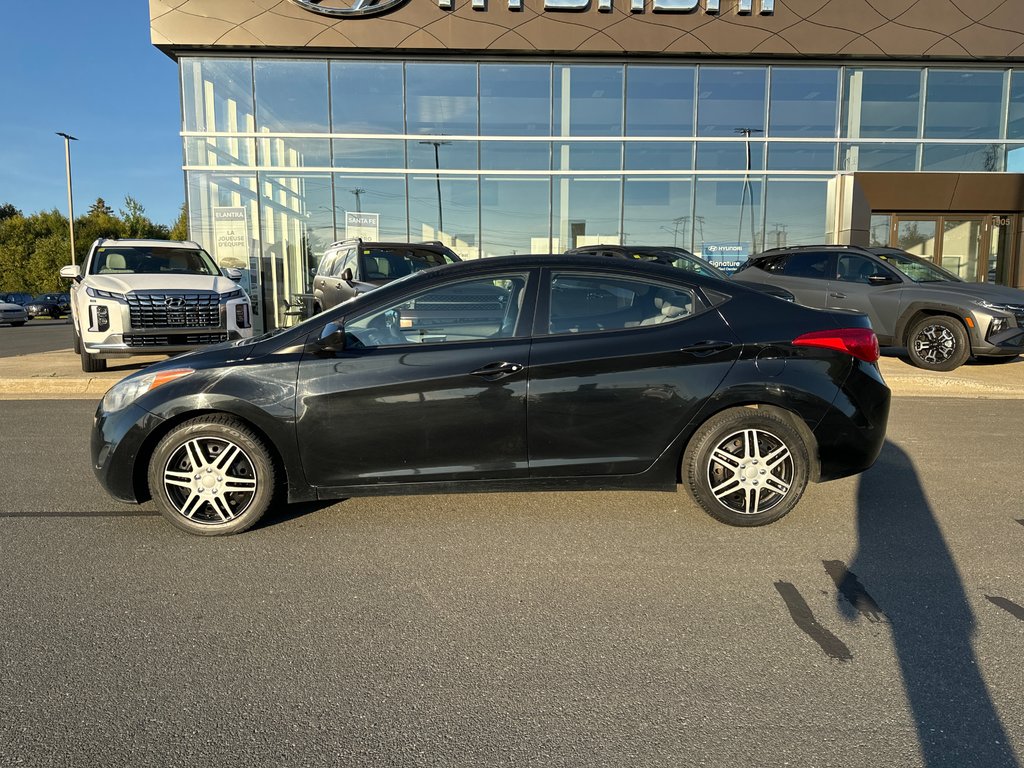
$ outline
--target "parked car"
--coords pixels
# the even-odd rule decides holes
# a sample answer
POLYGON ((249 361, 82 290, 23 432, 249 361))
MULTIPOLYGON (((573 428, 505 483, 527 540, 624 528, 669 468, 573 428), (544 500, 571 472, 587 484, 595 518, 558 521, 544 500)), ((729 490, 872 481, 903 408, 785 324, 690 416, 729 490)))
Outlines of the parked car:
POLYGON ((100 239, 93 243, 83 265, 63 266, 61 276, 72 280, 71 296, 74 350, 80 356, 83 372, 104 371, 108 359, 164 353, 171 354, 253 335, 250 299, 236 283, 242 274, 236 269, 221 270, 203 247, 194 242, 151 239, 100 239))
POLYGON ((0 324, 8 324, 12 326, 23 326, 26 322, 28 318, 25 308, 19 304, 5 300, 0 294, 0 324))
POLYGON ((296 501, 365 495, 567 489, 653 489, 674 492, 681 483, 706 511, 725 524, 756 527, 778 519, 795 507, 807 484, 857 473, 872 465, 884 441, 890 395, 877 366, 878 342, 864 315, 816 310, 778 300, 742 285, 656 264, 627 264, 608 258, 547 255, 498 257, 440 266, 378 288, 290 328, 162 361, 124 379, 106 393, 97 411, 92 436, 93 467, 102 485, 117 499, 137 503, 151 496, 166 519, 183 530, 202 535, 237 533, 254 524, 278 497, 296 501), (503 290, 505 314, 471 326, 439 316, 429 329, 403 327, 407 310, 478 288, 503 290))
POLYGON ((37 296, 25 305, 28 314, 31 318, 43 316, 48 316, 55 319, 70 313, 70 299, 69 294, 50 293, 37 296))
POLYGON ((408 243, 376 242, 351 239, 333 243, 327 248, 313 277, 313 311, 318 313, 396 279, 424 269, 461 261, 456 253, 439 242, 408 243))
MULTIPOLYGON (((637 261, 658 263, 703 275, 727 280, 734 279, 731 275, 685 249, 672 246, 632 246, 610 245, 590 245, 567 250, 565 254, 594 255, 637 261)), ((794 301, 793 295, 784 289, 776 286, 755 282, 746 284, 767 294, 789 301, 794 301)))
POLYGON ((33 300, 33 296, 31 293, 23 292, 12 292, 8 293, 0 294, 0 301, 17 304, 21 306, 24 306, 33 300))
POLYGON ((776 285, 792 292, 798 302, 812 307, 853 310, 867 314, 882 345, 905 346, 910 359, 919 368, 946 372, 961 366, 969 357, 1013 358, 1024 351, 1024 291, 1004 286, 966 282, 931 262, 893 247, 867 248, 836 245, 831 246, 805 246, 774 249, 750 258, 735 274, 747 281, 776 285))

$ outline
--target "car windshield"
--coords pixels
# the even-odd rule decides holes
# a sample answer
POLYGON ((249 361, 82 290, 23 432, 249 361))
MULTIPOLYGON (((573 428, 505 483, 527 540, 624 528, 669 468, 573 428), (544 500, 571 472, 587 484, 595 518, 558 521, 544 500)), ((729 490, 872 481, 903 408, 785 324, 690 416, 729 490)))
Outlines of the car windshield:
POLYGON ((201 249, 181 247, 147 246, 143 245, 129 246, 118 245, 98 248, 91 262, 89 274, 180 274, 214 276, 220 275, 220 270, 209 255, 201 249))
POLYGON ((454 262, 448 255, 430 250, 420 250, 409 248, 363 248, 360 254, 361 273, 365 279, 378 280, 393 280, 416 272, 454 262))
POLYGON ((926 260, 901 251, 891 250, 878 250, 874 252, 877 257, 896 269, 915 283, 934 282, 962 282, 959 277, 926 260))

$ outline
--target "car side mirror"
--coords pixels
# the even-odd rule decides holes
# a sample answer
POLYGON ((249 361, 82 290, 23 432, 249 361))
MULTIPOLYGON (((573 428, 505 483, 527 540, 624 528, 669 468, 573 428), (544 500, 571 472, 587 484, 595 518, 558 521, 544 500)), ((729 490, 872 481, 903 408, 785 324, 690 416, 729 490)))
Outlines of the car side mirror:
POLYGON ((235 268, 223 268, 222 271, 225 277, 237 283, 242 277, 242 273, 239 269, 235 268))
POLYGON ((348 282, 352 282, 354 278, 353 272, 351 268, 346 268, 343 272, 341 276, 344 281, 348 282))
POLYGON ((80 281, 81 277, 81 267, 78 265, 68 265, 61 268, 59 273, 62 278, 80 281))
POLYGON ((334 353, 344 351, 346 335, 342 322, 333 321, 326 324, 316 342, 316 348, 318 352, 329 353, 334 353))
POLYGON ((868 283, 875 286, 892 284, 896 282, 894 278, 888 275, 875 274, 868 277, 868 283))

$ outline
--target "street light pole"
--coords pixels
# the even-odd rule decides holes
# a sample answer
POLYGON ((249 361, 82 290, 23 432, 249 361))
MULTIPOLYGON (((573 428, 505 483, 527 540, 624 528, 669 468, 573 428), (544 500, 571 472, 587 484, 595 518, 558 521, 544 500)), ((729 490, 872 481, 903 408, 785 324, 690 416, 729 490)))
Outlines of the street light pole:
POLYGON ((73 210, 72 178, 70 148, 70 141, 77 140, 77 138, 61 131, 55 134, 64 137, 66 161, 66 172, 68 203, 71 262, 73 266, 76 262, 74 229, 73 210))
POLYGON ((441 236, 440 233, 444 231, 443 222, 443 213, 439 172, 439 147, 442 145, 450 145, 451 141, 435 140, 421 140, 419 144, 428 144, 433 145, 435 160, 435 175, 437 191, 439 228, 438 226, 438 240, 441 236))
POLYGON ((349 191, 355 196, 356 206, 356 213, 361 212, 361 202, 360 198, 361 194, 366 193, 367 189, 357 187, 349 191))

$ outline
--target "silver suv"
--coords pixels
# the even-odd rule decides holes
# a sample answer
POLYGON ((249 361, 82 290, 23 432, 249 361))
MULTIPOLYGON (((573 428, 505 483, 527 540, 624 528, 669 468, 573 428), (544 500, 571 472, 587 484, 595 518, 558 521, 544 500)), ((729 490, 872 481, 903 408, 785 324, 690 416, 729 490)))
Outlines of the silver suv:
POLYGON ((970 357, 1012 358, 1024 352, 1024 291, 1004 286, 966 282, 929 261, 895 248, 824 245, 773 249, 752 257, 734 273, 737 279, 782 287, 791 292, 799 303, 818 308, 854 310, 868 315, 881 345, 906 347, 911 363, 926 370, 949 371, 960 366, 970 357))
POLYGON ((75 352, 80 354, 83 372, 105 371, 107 359, 158 353, 175 353, 234 339, 252 336, 252 318, 249 298, 235 282, 242 274, 236 270, 220 270, 210 255, 195 242, 142 239, 98 239, 93 244, 83 266, 71 265, 61 268, 61 276, 72 280, 71 299, 75 352))

